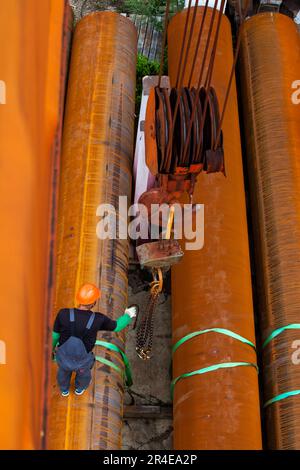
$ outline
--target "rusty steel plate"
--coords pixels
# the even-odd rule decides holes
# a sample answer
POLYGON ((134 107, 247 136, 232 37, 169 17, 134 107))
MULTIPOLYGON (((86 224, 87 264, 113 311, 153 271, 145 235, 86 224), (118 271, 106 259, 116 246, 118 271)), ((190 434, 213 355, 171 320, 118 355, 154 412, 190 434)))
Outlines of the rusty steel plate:
POLYGON ((166 268, 178 263, 184 255, 179 243, 177 240, 162 240, 153 242, 149 243, 146 243, 137 247, 136 249, 139 260, 142 267, 153 268, 166 268))
POLYGON ((156 103, 155 88, 151 88, 149 95, 146 112, 145 127, 144 126, 145 144, 145 155, 146 163, 151 173, 155 176, 158 172, 158 157, 156 135, 156 103))

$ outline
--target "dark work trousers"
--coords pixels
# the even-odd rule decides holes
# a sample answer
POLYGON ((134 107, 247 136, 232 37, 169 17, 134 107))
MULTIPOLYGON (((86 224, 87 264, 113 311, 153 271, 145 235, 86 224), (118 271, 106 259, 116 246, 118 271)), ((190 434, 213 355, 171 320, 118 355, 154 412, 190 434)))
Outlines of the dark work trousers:
POLYGON ((57 381, 60 388, 62 392, 69 390, 71 381, 72 373, 76 373, 75 380, 75 389, 87 389, 91 381, 92 377, 92 373, 91 373, 95 360, 94 355, 90 366, 86 368, 72 371, 66 370, 61 366, 58 365, 57 377, 57 381))

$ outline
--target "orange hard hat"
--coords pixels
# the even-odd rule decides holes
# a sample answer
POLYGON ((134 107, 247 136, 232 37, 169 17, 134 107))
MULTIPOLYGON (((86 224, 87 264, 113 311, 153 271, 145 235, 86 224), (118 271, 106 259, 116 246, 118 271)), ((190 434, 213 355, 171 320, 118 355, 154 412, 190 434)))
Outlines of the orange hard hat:
POLYGON ((97 301, 100 297, 101 296, 101 292, 99 288, 92 284, 87 283, 87 284, 82 285, 79 290, 76 297, 77 302, 82 305, 88 305, 92 304, 97 301))

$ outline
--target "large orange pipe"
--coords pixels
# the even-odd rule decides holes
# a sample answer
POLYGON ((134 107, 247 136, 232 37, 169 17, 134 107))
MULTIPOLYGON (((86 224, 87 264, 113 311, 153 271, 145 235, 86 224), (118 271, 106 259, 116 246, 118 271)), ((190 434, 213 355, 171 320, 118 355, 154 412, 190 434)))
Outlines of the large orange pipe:
POLYGON ((64 83, 65 45, 63 32, 66 28, 65 19, 69 12, 66 1, 60 0, 2 0, 0 20, 0 75, 2 94, 0 102, 4 102, 3 91, 6 87, 6 104, 0 104, 0 156, 1 162, 0 185, 0 208, 2 216, 0 254, 2 267, 0 275, 1 283, 0 299, 2 310, 0 329, 0 339, 6 347, 6 364, 0 364, 0 449, 37 449, 41 447, 42 427, 44 363, 46 336, 46 314, 51 227, 50 220, 53 169, 59 153, 61 111, 64 83))
MULTIPOLYGON (((99 219, 96 214, 98 206, 102 203, 112 204, 118 212, 118 195, 127 196, 130 201, 134 127, 136 48, 136 30, 133 22, 111 11, 88 15, 79 22, 75 30, 72 52, 63 139, 63 146, 60 187, 56 267, 56 281, 53 314, 53 319, 60 308, 74 306, 77 289, 84 283, 91 282, 101 287, 102 297, 97 306, 98 310, 114 319, 123 314, 127 303, 127 275, 129 248, 127 240, 101 240, 97 238, 96 229, 99 219)), ((121 445, 124 382, 122 375, 115 370, 96 362, 93 382, 86 393, 80 398, 71 393, 68 399, 61 397, 55 381, 56 365, 53 370, 48 431, 48 449, 118 449, 121 445)), ((96 354, 114 362, 122 369, 121 355, 97 348, 96 354)), ((108 334, 104 337, 124 349, 124 334, 108 334)))
MULTIPOLYGON (((253 220, 258 306, 262 340, 266 341, 275 330, 299 322, 300 286, 300 117, 299 91, 300 67, 300 37, 295 24, 291 19, 281 14, 264 13, 255 16, 245 22, 243 30, 240 59, 247 156, 251 201, 251 212, 253 220)), ((267 439, 268 447, 274 449, 300 449, 300 378, 299 355, 299 329, 286 330, 269 341, 263 349, 264 402, 269 404, 265 408, 267 439), (297 395, 290 395, 288 393, 299 390, 297 395), (270 401, 283 395, 282 400, 270 401)))
MULTIPOLYGON (((186 251, 182 262, 172 269, 172 275, 173 343, 191 332, 213 328, 226 328, 255 343, 251 280, 242 162, 236 89, 235 82, 231 89, 227 110, 223 126, 226 174, 201 174, 195 187, 194 202, 205 204, 205 237, 204 248, 199 251, 186 251)), ((175 387, 174 402, 174 449, 261 449, 260 413, 257 370, 251 366, 220 370, 180 380, 175 387)), ((181 346, 174 354, 173 370, 174 378, 186 373, 219 363, 230 362, 256 362, 256 354, 251 347, 231 338, 214 332, 210 332, 192 339, 181 346)), ((212 81, 222 109, 233 60, 231 28, 228 19, 223 15, 212 81)), ((176 80, 180 49, 187 11, 186 9, 172 19, 168 32, 169 54, 169 74, 173 87, 176 80)), ((197 84, 212 12, 209 8, 192 83, 197 84)), ((188 82, 198 34, 194 34, 190 49, 184 84, 188 82)), ((198 8, 196 26, 198 32, 204 8, 198 8)))

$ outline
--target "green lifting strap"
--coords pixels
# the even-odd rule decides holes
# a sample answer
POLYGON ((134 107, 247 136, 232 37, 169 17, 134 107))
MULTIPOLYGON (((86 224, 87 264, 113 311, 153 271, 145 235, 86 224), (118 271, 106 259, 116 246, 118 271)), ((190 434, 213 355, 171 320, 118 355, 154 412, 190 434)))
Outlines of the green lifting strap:
MULTIPOLYGON (((129 388, 133 384, 132 375, 130 364, 128 359, 125 353, 119 348, 114 344, 103 341, 97 340, 95 344, 96 346, 100 346, 110 350, 113 351, 118 352, 121 356, 123 360, 125 368, 126 384, 129 388)), ((120 367, 119 367, 111 361, 108 360, 102 357, 96 356, 95 358, 97 361, 109 366, 115 370, 122 375, 124 373, 123 372, 120 367)))
POLYGON ((221 369, 238 367, 243 366, 250 366, 256 368, 256 369, 258 373, 258 367, 257 365, 253 363, 243 362, 229 362, 225 363, 221 363, 206 367, 192 372, 182 374, 171 382, 171 396, 173 400, 174 390, 175 386, 179 380, 193 376, 197 375, 201 375, 206 373, 215 371, 221 369))
POLYGON ((300 324, 298 323, 293 323, 295 324, 290 324, 286 326, 279 328, 273 331, 267 338, 264 342, 263 344, 263 348, 264 348, 276 337, 286 330, 295 330, 300 329, 300 324))
POLYGON ((210 328, 212 329, 207 329, 198 331, 191 333, 186 336, 182 338, 174 345, 172 349, 172 353, 174 354, 177 349, 183 344, 187 341, 197 336, 211 332, 215 332, 221 334, 231 337, 241 342, 250 346, 255 350, 256 350, 256 346, 252 342, 238 334, 230 330, 222 328, 210 328))
MULTIPOLYGON (((296 330, 300 329, 300 324, 298 323, 293 323, 277 329, 272 332, 263 343, 263 348, 265 348, 272 340, 278 336, 283 332, 287 330, 296 330)), ((300 390, 294 390, 292 391, 286 392, 278 395, 269 400, 265 403, 263 407, 265 408, 275 403, 290 397, 292 396, 296 396, 300 394, 300 390)))
POLYGON ((293 396, 300 395, 300 390, 293 390, 295 391, 286 392, 276 396, 273 398, 269 400, 264 404, 264 408, 265 408, 272 404, 287 398, 293 396))

